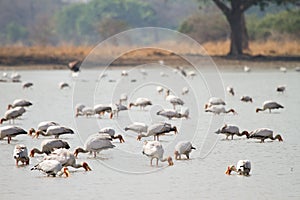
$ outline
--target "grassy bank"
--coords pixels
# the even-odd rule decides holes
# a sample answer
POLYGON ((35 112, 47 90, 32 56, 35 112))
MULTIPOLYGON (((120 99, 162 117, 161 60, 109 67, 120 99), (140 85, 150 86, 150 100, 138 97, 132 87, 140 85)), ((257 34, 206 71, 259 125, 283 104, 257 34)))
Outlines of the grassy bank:
MULTIPOLYGON (((0 47, 0 65, 17 65, 48 64, 65 64, 73 60, 82 60, 90 53, 94 46, 81 46, 63 45, 61 46, 34 46, 30 47, 24 46, 8 46, 0 47)), ((296 41, 286 41, 284 42, 269 41, 265 42, 250 42, 250 50, 246 52, 251 55, 261 55, 269 57, 271 61, 276 61, 276 57, 300 57, 300 43, 296 41)), ((149 60, 168 59, 165 57, 171 57, 172 60, 176 60, 176 56, 169 52, 160 52, 160 50, 151 49, 147 49, 143 51, 133 52, 122 56, 119 63, 123 63, 128 60, 143 61, 144 59, 149 60)), ((221 42, 209 42, 202 45, 209 55, 220 57, 225 56, 229 49, 230 41, 225 41, 221 42)), ((100 57, 105 57, 113 55, 117 55, 126 51, 126 47, 112 46, 97 49, 96 53, 94 54, 100 57)), ((200 49, 199 52, 192 52, 189 46, 178 44, 179 47, 178 52, 185 54, 200 54, 204 52, 200 49)))

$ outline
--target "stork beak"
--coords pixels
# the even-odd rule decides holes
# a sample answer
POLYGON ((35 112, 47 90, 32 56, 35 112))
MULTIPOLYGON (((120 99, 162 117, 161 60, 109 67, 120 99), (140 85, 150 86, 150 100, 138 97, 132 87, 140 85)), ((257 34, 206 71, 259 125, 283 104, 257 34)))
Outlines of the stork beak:
POLYGON ((226 171, 225 174, 230 175, 231 174, 231 170, 229 166, 228 166, 226 171))
POLYGON ((64 168, 64 175, 65 173, 66 177, 69 177, 70 176, 70 172, 69 172, 68 168, 64 168))

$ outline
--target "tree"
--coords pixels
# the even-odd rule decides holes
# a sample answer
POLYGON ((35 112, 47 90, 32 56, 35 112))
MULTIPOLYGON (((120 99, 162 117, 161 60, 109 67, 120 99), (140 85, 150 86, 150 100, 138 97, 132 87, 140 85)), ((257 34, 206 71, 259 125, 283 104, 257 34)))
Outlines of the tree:
POLYGON ((233 56, 238 56, 243 55, 243 47, 247 46, 248 37, 245 20, 244 13, 246 10, 255 5, 259 5, 261 9, 263 9, 273 2, 279 5, 284 4, 297 4, 298 0, 212 0, 216 5, 222 12, 225 16, 229 24, 231 32, 231 38, 230 51, 228 55, 233 56))

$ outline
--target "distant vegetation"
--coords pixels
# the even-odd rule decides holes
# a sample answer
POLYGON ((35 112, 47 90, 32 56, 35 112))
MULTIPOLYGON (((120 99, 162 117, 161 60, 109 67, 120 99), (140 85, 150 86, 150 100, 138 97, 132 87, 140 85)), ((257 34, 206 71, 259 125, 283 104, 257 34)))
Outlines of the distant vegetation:
POLYGON ((259 18, 253 15, 248 17, 248 21, 247 25, 249 36, 251 40, 265 40, 269 39, 282 40, 287 39, 288 36, 291 39, 300 39, 300 10, 299 9, 295 10, 287 11, 282 11, 278 13, 274 14, 267 14, 264 18, 259 18))
MULTIPOLYGON (((297 10, 281 11, 277 13, 269 14, 259 17, 253 14, 246 15, 247 21, 247 27, 250 40, 282 40, 293 39, 300 40, 300 11, 298 8, 297 10)), ((210 11, 205 14, 203 13, 199 13, 189 17, 180 26, 178 30, 189 35, 195 39, 200 42, 215 41, 223 41, 228 39, 230 33, 229 26, 222 14, 218 12, 214 12, 210 11)))
MULTIPOLYGON (((213 41, 226 41, 230 36, 230 28, 224 16, 216 7, 213 3, 201 3, 195 0, 108 0, 92 0, 87 3, 71 3, 60 0, 12 0, 8 1, 0 1, 0 45, 20 44, 25 45, 92 45, 114 34, 131 28, 149 26, 154 26, 168 28, 180 31, 187 34, 202 43, 213 41), (200 5, 201 9, 197 9, 200 5)), ((248 32, 250 40, 287 39, 285 38, 300 39, 300 13, 299 9, 286 11, 281 8, 270 6, 270 10, 266 14, 255 7, 246 13, 246 19, 248 32)))

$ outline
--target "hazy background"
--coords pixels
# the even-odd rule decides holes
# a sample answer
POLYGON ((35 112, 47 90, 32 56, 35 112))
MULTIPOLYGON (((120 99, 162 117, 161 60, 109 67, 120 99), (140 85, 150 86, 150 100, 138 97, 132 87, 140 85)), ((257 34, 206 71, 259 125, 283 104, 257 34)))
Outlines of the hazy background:
MULTIPOLYGON (((64 44, 79 45, 89 45, 94 44, 112 35, 122 31, 137 27, 154 26, 168 28, 180 31, 189 35, 201 43, 212 41, 223 41, 229 39, 230 35, 230 31, 229 26, 224 16, 212 1, 182 0, 150 0, 146 1, 138 0, 25 0, 2 0, 0 3, 0 45, 60 45, 64 44)), ((258 6, 251 7, 246 13, 246 19, 249 37, 250 40, 286 40, 299 41, 300 35, 300 15, 299 6, 295 5, 279 6, 271 4, 262 12, 258 6)))

